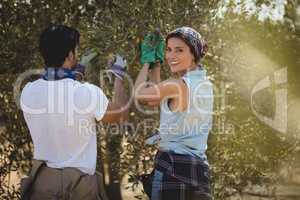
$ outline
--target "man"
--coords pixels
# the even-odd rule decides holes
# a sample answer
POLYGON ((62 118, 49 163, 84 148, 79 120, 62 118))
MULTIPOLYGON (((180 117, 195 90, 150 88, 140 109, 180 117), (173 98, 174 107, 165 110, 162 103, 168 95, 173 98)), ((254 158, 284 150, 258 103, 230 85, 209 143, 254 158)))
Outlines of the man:
POLYGON ((21 107, 33 141, 34 149, 34 158, 33 167, 29 179, 22 182, 28 187, 22 191, 23 198, 35 200, 66 199, 74 200, 85 199, 104 199, 106 198, 99 176, 95 173, 97 152, 96 137, 96 121, 100 121, 110 123, 126 121, 128 115, 127 98, 122 79, 125 72, 126 61, 119 55, 109 71, 116 75, 114 83, 114 96, 111 102, 109 101, 100 88, 95 85, 87 83, 82 83, 76 80, 76 75, 73 70, 77 63, 77 48, 79 44, 80 35, 78 31, 72 28, 61 25, 52 25, 44 30, 40 37, 40 51, 45 63, 46 69, 44 76, 36 81, 30 82, 23 89, 21 95, 21 107))

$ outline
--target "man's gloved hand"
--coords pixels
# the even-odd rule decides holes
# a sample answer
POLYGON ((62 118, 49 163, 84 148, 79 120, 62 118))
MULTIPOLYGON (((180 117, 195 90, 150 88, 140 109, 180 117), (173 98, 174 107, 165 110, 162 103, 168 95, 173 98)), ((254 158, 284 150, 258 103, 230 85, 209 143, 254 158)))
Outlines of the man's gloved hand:
POLYGON ((116 54, 116 55, 112 57, 114 58, 108 61, 109 69, 106 71, 108 72, 110 81, 112 80, 112 74, 113 74, 120 79, 123 80, 124 75, 126 71, 127 63, 126 59, 121 56, 118 54, 116 54))
POLYGON ((91 66, 92 65, 96 64, 98 61, 99 55, 96 49, 92 48, 85 51, 83 55, 81 57, 79 62, 73 67, 73 71, 75 72, 76 80, 81 81, 84 79, 85 72, 86 68, 91 66))
POLYGON ((79 64, 80 64, 86 67, 87 68, 91 66, 92 65, 97 63, 99 58, 99 53, 95 50, 97 49, 91 48, 93 49, 89 49, 85 51, 85 53, 81 56, 79 64))

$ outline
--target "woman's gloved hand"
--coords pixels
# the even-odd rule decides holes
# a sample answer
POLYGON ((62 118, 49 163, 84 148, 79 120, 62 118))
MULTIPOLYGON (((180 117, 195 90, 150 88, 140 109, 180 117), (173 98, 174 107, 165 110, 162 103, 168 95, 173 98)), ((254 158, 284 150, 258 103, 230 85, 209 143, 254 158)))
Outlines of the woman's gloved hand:
POLYGON ((165 43, 164 39, 158 30, 157 32, 145 34, 146 35, 141 43, 140 47, 141 53, 140 62, 142 65, 146 63, 148 63, 150 64, 150 68, 152 68, 154 64, 158 61, 162 64, 164 60, 165 43))
POLYGON ((154 38, 154 34, 150 33, 146 34, 143 40, 140 45, 141 54, 140 57, 140 62, 143 66, 145 63, 149 63, 150 65, 155 63, 156 60, 155 55, 155 49, 154 38))
POLYGON ((156 35, 157 39, 156 38, 157 42, 157 43, 155 51, 155 55, 156 61, 159 61, 161 65, 164 61, 165 53, 165 41, 162 35, 158 32, 156 35))

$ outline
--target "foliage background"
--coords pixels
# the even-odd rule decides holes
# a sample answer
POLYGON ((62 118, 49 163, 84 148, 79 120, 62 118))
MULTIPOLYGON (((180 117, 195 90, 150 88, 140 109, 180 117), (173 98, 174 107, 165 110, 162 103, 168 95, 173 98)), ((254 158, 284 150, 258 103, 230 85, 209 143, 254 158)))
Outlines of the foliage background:
MULTIPOLYGON (((189 1, 169 0, 132 0, 128 1, 114 0, 91 0, 87 1, 73 0, 56 1, 52 0, 0 0, 0 108, 0 142, 0 199, 19 199, 19 186, 10 184, 10 174, 15 171, 22 175, 29 171, 33 148, 29 134, 21 112, 14 97, 13 86, 19 74, 29 69, 40 69, 43 65, 38 50, 38 38, 41 31, 51 23, 62 23, 78 28, 81 34, 81 50, 93 46, 101 52, 99 64, 88 70, 87 77, 89 81, 99 85, 99 74, 105 66, 106 59, 111 53, 118 52, 126 56, 129 61, 129 73, 134 79, 140 67, 138 63, 138 44, 145 33, 159 27, 164 35, 174 28, 185 25, 193 27, 201 32, 208 41, 210 47, 208 56, 203 61, 215 86, 214 126, 209 139, 208 155, 211 166, 212 185, 215 199, 225 199, 236 194, 246 193, 253 185, 261 185, 268 191, 266 196, 273 197, 275 185, 282 183, 288 184, 297 182, 292 176, 299 167, 299 115, 299 48, 300 15, 299 1, 295 0, 286 1, 284 19, 278 22, 268 19, 259 21, 257 14, 249 15, 245 12, 237 13, 233 9, 247 1, 193 0, 189 1), (281 133, 261 122, 253 113, 251 106, 251 90, 262 79, 269 76, 274 80, 273 73, 280 68, 287 68, 287 83, 282 86, 288 90, 287 110, 288 114, 286 133, 281 133), (229 2, 227 12, 220 18, 215 15, 225 2, 229 2), (271 60, 272 65, 265 60, 271 60)), ((122 129, 112 134, 113 127, 104 125, 99 128, 98 168, 106 174, 106 186, 110 199, 121 199, 121 181, 129 177, 128 190, 136 190, 136 175, 151 171, 155 147, 145 146, 144 140, 158 125, 158 115, 144 115, 132 107, 130 121, 141 126, 122 129)), ((276 109, 275 92, 278 88, 273 85, 255 96, 255 108, 259 113, 272 118, 276 109)), ((253 1, 258 8, 273 1, 253 1)), ((163 66, 163 78, 171 75, 167 66, 163 66)), ((106 93, 110 94, 110 88, 105 86, 106 93)), ((145 197, 137 193, 137 198, 145 197)))

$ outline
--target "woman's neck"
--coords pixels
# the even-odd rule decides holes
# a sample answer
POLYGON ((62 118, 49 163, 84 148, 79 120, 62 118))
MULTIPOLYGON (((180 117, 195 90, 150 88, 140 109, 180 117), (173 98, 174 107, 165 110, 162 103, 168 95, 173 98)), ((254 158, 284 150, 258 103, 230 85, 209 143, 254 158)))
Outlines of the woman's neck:
POLYGON ((193 71, 197 69, 199 65, 196 65, 196 64, 192 66, 185 70, 178 72, 178 74, 181 78, 183 76, 188 72, 189 72, 193 71))

